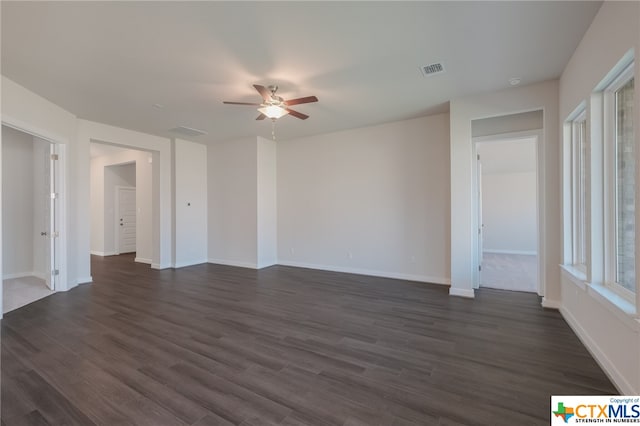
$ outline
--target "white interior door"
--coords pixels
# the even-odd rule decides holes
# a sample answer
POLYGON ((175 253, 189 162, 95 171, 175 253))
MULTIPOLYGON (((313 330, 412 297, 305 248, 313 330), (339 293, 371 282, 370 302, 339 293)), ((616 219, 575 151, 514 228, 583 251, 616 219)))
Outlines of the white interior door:
POLYGON ((136 252, 136 188, 119 186, 116 189, 116 200, 117 206, 116 211, 117 215, 116 219, 118 246, 118 254, 136 252))
POLYGON ((57 197, 55 176, 57 157, 55 144, 49 144, 46 148, 39 151, 43 158, 43 169, 41 186, 37 193, 42 204, 41 227, 40 236, 42 237, 43 267, 44 276, 46 284, 52 291, 55 287, 58 272, 56 265, 55 246, 55 239, 57 235, 55 223, 55 217, 57 197))

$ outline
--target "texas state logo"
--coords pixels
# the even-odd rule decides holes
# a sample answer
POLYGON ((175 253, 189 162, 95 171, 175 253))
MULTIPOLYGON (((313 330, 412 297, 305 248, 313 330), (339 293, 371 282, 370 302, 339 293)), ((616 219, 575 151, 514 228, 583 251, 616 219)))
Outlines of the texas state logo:
POLYGON ((564 422, 564 423, 568 423, 569 419, 574 416, 574 409, 571 407, 565 407, 564 402, 558 402, 557 405, 557 410, 551 413, 557 417, 561 417, 564 422))
POLYGON ((570 396, 552 396, 551 401, 551 425, 556 426, 570 424, 587 424, 600 423, 623 424, 636 424, 640 425, 640 396, 582 396, 572 395, 570 396))

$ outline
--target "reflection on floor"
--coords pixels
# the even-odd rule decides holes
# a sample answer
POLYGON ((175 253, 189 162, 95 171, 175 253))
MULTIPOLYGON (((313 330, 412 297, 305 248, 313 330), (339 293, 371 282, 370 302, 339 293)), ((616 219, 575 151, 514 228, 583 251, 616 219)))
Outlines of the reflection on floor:
POLYGON ((47 287, 44 280, 31 276, 12 279, 3 280, 3 314, 55 293, 47 287))
POLYGON ((537 292, 537 259, 536 255, 499 254, 494 253, 483 253, 482 271, 480 277, 480 286, 484 287, 516 291, 537 292))

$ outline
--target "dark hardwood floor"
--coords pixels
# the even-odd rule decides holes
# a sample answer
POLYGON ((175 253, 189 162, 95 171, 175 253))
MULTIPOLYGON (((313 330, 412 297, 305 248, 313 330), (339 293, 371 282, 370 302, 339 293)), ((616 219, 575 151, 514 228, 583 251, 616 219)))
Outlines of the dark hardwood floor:
POLYGON ((175 270, 154 271, 126 256, 91 259, 94 283, 54 295, 7 314, 1 323, 2 425, 256 425, 347 425, 549 425, 551 394, 607 394, 618 393, 557 311, 542 310, 536 295, 481 289, 474 300, 448 297, 448 287, 395 280, 276 266, 259 271, 207 264, 175 270))

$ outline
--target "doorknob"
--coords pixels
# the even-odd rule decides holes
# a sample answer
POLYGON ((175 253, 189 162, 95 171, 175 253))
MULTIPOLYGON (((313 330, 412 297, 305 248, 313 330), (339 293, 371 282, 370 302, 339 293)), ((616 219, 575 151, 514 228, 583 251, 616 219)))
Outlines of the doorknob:
POLYGON ((47 236, 47 232, 45 231, 43 231, 39 234, 42 236, 47 236))

